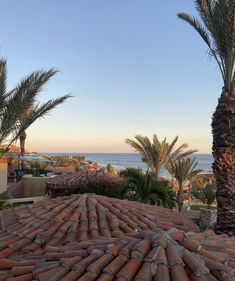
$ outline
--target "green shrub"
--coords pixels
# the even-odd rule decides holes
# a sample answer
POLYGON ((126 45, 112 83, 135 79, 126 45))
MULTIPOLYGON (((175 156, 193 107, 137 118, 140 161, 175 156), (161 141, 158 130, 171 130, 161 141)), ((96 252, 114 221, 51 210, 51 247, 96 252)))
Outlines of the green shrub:
POLYGON ((210 207, 215 201, 216 197, 216 192, 212 187, 208 186, 206 186, 206 187, 200 190, 192 190, 192 195, 196 198, 203 202, 205 204, 210 207))
POLYGON ((132 168, 128 168, 120 172, 120 175, 125 179, 126 183, 124 190, 124 195, 128 200, 133 200, 147 204, 157 205, 168 208, 172 208, 176 206, 176 197, 175 193, 169 185, 169 182, 165 180, 160 180, 156 178, 156 176, 148 172, 145 172, 141 169, 132 168))
POLYGON ((1 210, 11 207, 11 205, 8 200, 10 198, 7 192, 8 191, 1 193, 0 194, 0 210, 1 210))

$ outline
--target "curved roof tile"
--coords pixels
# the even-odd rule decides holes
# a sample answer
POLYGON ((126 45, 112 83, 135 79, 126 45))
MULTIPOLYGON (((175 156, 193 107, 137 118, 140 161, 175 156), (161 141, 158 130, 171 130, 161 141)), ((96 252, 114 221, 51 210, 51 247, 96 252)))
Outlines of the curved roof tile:
MULTIPOLYGON (((145 230, 151 230, 158 226, 165 230, 174 227, 187 231, 199 231, 198 227, 187 217, 171 210, 126 200, 121 200, 93 194, 85 194, 81 195, 75 195, 60 197, 53 199, 49 198, 30 205, 25 205, 3 210, 0 216, 0 229, 6 233, 18 235, 22 236, 22 240, 28 238, 32 240, 36 238, 37 243, 60 243, 90 239, 100 237, 118 237, 129 232, 145 230)), ((15 243, 19 243, 18 239, 15 243)))
POLYGON ((48 281, 91 281, 95 280, 102 281, 110 281, 114 280, 121 281, 149 281, 153 280, 160 281, 184 281, 188 280, 199 281, 215 280, 230 281, 235 280, 235 238, 229 238, 225 235, 218 236, 210 231, 202 234, 198 233, 188 233, 172 228, 167 231, 157 228, 151 232, 147 230, 136 233, 130 233, 118 238, 99 238, 77 242, 70 242, 65 245, 53 246, 48 244, 43 250, 25 251, 14 254, 7 258, 2 257, 0 260, 0 280, 16 281, 19 280, 29 281, 33 280, 48 281))
POLYGON ((235 280, 235 238, 229 238, 225 235, 216 236, 212 231, 197 233, 198 229, 189 219, 180 214, 169 210, 125 200, 119 200, 91 194, 84 194, 45 200, 30 205, 20 206, 5 210, 0 213, 0 280, 15 281, 29 281, 33 280, 44 281, 91 281, 95 280, 104 281, 116 280, 121 281, 182 281, 187 280, 200 281, 215 280, 230 281, 235 280))
POLYGON ((66 175, 62 175, 47 179, 47 187, 50 189, 58 189, 58 190, 66 188, 66 189, 71 188, 71 189, 76 188, 79 186, 86 186, 91 183, 95 181, 100 180, 108 182, 112 182, 121 183, 123 182, 123 179, 119 176, 111 174, 101 170, 95 171, 97 170, 89 170, 85 169, 74 173, 66 175))

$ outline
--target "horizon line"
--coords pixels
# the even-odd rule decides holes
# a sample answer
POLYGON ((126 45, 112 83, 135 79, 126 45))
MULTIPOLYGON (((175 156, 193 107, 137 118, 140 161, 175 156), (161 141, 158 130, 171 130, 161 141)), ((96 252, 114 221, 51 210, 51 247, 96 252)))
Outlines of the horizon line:
MULTIPOLYGON (((79 153, 88 154, 141 154, 138 152, 72 152, 74 151, 66 152, 58 152, 46 151, 42 152, 44 151, 40 151, 37 153, 61 153, 59 154, 64 153, 64 154, 68 153, 79 154, 79 153)), ((195 154, 209 154, 213 155, 212 154, 211 152, 202 152, 200 153, 192 153, 195 154)))

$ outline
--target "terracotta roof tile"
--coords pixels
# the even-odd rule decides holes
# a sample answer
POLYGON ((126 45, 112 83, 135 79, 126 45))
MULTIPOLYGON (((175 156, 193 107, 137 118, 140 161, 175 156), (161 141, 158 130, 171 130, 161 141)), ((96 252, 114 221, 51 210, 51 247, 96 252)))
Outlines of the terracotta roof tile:
POLYGON ((230 281, 235 280, 235 239, 224 235, 216 236, 213 231, 198 233, 198 228, 187 218, 182 215, 169 210, 125 200, 119 200, 91 194, 84 194, 45 200, 26 206, 19 206, 0 212, 0 280, 13 280, 64 281, 91 280, 110 281, 114 280, 123 281, 211 281, 230 281))
POLYGON ((64 165, 64 167, 54 166, 49 165, 48 167, 47 165, 47 170, 52 172, 56 174, 69 173, 75 173, 75 167, 73 166, 69 166, 65 167, 64 165))
MULTIPOLYGON (((22 254, 20 252, 14 256, 7 258, 0 259, 0 277, 7 277, 7 280, 32 280, 34 279, 44 281, 91 280, 110 281, 108 280, 142 281, 159 280, 178 281, 191 280, 195 281, 214 280, 231 281, 235 279, 235 267, 230 265, 235 263, 235 259, 229 256, 229 251, 234 248, 225 248, 217 252, 224 255, 224 260, 216 261, 213 257, 216 252, 204 248, 203 242, 208 239, 205 233, 203 238, 200 233, 186 233, 174 228, 166 231, 157 228, 147 235, 143 232, 135 233, 130 233, 119 238, 109 239, 100 238, 92 240, 70 243, 66 246, 52 247, 47 245, 44 249, 44 252, 34 256, 35 260, 31 260, 33 253, 22 254), (65 258, 68 252, 73 252, 73 257, 65 258), (200 243, 201 247, 193 247, 198 240, 200 243), (31 266, 25 263, 29 259, 31 266)), ((211 238, 214 244, 225 244, 230 242, 231 238, 210 234, 211 238)))
POLYGON ((157 226, 159 226, 166 230, 173 226, 186 231, 190 230, 198 232, 198 227, 189 219, 181 214, 174 212, 170 210, 125 200, 121 200, 109 198, 92 194, 86 194, 82 195, 74 195, 66 197, 59 197, 55 199, 48 199, 26 206, 19 206, 2 211, 0 218, 0 227, 4 234, 0 236, 0 246, 1 244, 0 256, 7 256, 11 254, 11 250, 16 251, 20 249, 29 247, 32 251, 36 244, 40 246, 45 244, 55 246, 70 242, 89 239, 93 239, 97 237, 119 237, 124 234, 129 232, 145 230, 150 231, 157 226), (163 219, 161 214, 164 214, 163 219))
POLYGON ((72 189, 75 187, 82 186, 86 186, 91 183, 98 180, 102 180, 103 182, 112 183, 119 183, 123 182, 123 179, 119 176, 108 173, 101 170, 95 171, 97 170, 90 170, 84 169, 86 170, 81 170, 77 172, 73 171, 71 172, 74 172, 70 174, 57 176, 52 178, 48 179, 47 183, 47 187, 52 190, 57 188, 57 190, 66 188, 67 189, 72 189))

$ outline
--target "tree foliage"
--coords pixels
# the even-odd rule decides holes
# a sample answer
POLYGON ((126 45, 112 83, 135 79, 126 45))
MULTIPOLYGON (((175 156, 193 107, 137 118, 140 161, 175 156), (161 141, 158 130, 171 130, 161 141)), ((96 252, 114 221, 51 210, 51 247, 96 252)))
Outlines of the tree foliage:
POLYGON ((125 196, 129 199, 135 200, 139 202, 150 204, 154 204, 168 208, 172 208, 176 206, 175 192, 169 187, 169 183, 165 180, 158 180, 154 174, 148 172, 143 172, 143 170, 134 168, 127 168, 121 171, 120 175, 126 179, 127 184, 125 190, 125 196))
POLYGON ((7 144, 6 149, 15 141, 19 138, 20 133, 24 131, 37 119, 41 117, 47 113, 51 108, 57 105, 65 100, 71 96, 69 94, 54 100, 49 100, 46 104, 41 105, 35 100, 39 92, 42 91, 43 87, 57 72, 57 71, 53 69, 36 71, 29 75, 20 82, 17 86, 8 92, 6 83, 7 77, 7 63, 5 59, 0 59, 0 144, 7 144))
POLYGON ((234 71, 235 49, 235 4, 234 0, 195 0, 194 2, 200 18, 196 18, 185 13, 179 13, 178 17, 186 22, 192 26, 198 33, 206 44, 209 50, 209 54, 214 58, 218 65, 223 78, 224 86, 226 91, 232 94, 235 89, 235 75, 234 71))
POLYGON ((158 176, 166 169, 170 162, 172 162, 180 158, 185 157, 197 151, 195 150, 185 150, 188 146, 187 144, 183 144, 176 148, 175 147, 178 140, 178 136, 174 138, 172 142, 168 143, 165 137, 161 142, 155 133, 154 133, 152 142, 148 137, 140 135, 136 135, 134 140, 132 139, 126 139, 126 143, 128 144, 138 152, 139 152, 142 158, 142 161, 146 163, 150 172, 158 176))
POLYGON ((78 154, 70 156, 68 155, 56 155, 48 157, 53 161, 54 161, 54 166, 57 167, 64 167, 73 166, 75 169, 76 170, 80 169, 78 168, 84 165, 85 157, 78 154))
POLYGON ((197 162, 195 158, 186 157, 188 158, 181 158, 171 162, 170 165, 172 174, 177 181, 178 183, 177 201, 179 209, 180 212, 182 208, 184 200, 184 196, 183 192, 184 192, 183 188, 184 184, 188 179, 190 187, 191 189, 191 185, 190 183, 193 178, 200 172, 203 170, 199 169, 196 169, 196 168, 198 161, 197 162))
POLYGON ((235 106, 234 102, 235 90, 235 73, 234 69, 235 53, 235 0, 194 0, 196 10, 197 10, 199 17, 191 16, 185 13, 179 13, 178 17, 190 25, 195 29, 207 46, 211 57, 215 59, 221 73, 223 81, 223 87, 222 92, 212 118, 212 127, 213 141, 212 150, 214 161, 212 166, 216 181, 217 189, 217 231, 227 233, 230 235, 235 235, 235 215, 234 211, 235 183, 234 169, 235 169, 234 157, 235 137, 234 139, 235 117, 235 106))
POLYGON ((192 194, 193 196, 201 201, 205 204, 209 206, 210 207, 215 201, 216 197, 216 193, 214 189, 209 186, 206 186, 206 187, 200 190, 192 190, 192 194))
POLYGON ((203 189, 208 186, 211 186, 213 183, 213 178, 211 177, 201 177, 196 181, 196 185, 200 188, 203 189))

